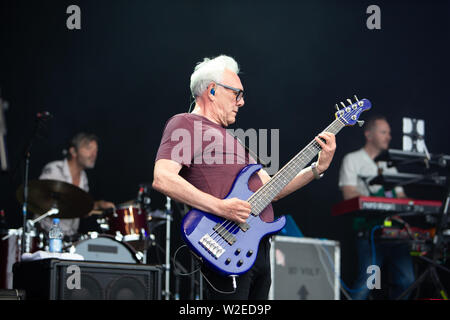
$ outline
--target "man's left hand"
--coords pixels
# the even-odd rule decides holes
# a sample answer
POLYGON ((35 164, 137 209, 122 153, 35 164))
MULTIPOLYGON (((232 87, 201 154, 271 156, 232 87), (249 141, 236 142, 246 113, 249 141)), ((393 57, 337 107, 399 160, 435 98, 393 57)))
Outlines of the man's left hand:
POLYGON ((323 132, 318 135, 315 139, 322 149, 319 153, 319 157, 317 163, 317 169, 320 174, 327 170, 333 158, 336 148, 335 135, 329 132, 323 132), (321 137, 325 142, 320 139, 321 137))
POLYGON ((102 200, 99 200, 94 202, 94 210, 104 209, 108 209, 111 208, 115 209, 115 207, 114 203, 102 200))

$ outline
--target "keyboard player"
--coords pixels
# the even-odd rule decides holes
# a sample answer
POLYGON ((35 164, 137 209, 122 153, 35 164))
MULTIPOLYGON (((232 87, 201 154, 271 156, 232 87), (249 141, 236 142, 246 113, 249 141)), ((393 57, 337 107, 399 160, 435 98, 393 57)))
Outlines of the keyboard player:
MULTIPOLYGON (((388 168, 386 162, 375 162, 374 160, 383 150, 387 150, 391 139, 389 123, 384 116, 374 116, 367 121, 364 132, 366 142, 363 148, 348 154, 343 158, 339 175, 339 187, 345 200, 360 196, 395 197, 399 198, 406 197, 404 190, 400 187, 390 190, 385 190, 381 185, 368 185, 362 177, 376 176, 381 169, 385 173, 398 173, 395 167, 388 168)), ((414 282, 414 269, 409 247, 407 243, 380 241, 375 240, 376 264, 385 278, 387 274, 390 287, 388 291, 390 299, 395 299, 414 282)), ((367 299, 369 295, 369 290, 366 285, 368 276, 367 267, 373 264, 371 251, 370 234, 373 227, 383 224, 384 218, 355 217, 353 221, 353 228, 355 232, 356 244, 358 259, 358 273, 351 293, 352 299, 359 300, 367 299)))

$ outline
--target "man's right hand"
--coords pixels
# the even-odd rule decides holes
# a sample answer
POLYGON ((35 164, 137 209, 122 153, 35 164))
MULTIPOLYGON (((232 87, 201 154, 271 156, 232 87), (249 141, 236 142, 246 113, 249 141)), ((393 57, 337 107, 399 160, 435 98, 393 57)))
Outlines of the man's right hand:
POLYGON ((160 159, 155 163, 154 174, 154 179, 152 185, 154 189, 164 194, 177 201, 185 203, 194 208, 217 215, 223 218, 234 221, 238 223, 244 223, 249 216, 251 211, 251 205, 247 202, 236 198, 228 199, 220 199, 204 192, 199 190, 178 174, 183 166, 175 161, 164 159, 160 159))
POLYGON ((244 223, 250 215, 251 211, 251 206, 249 202, 241 200, 237 198, 227 199, 221 200, 220 207, 219 209, 222 217, 226 218, 226 219, 234 221, 238 223, 244 223))

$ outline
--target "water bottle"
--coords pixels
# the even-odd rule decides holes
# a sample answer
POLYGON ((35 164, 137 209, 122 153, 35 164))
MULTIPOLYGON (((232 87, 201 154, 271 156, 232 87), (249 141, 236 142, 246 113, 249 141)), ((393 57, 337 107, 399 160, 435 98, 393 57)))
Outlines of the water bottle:
POLYGON ((49 231, 49 251, 52 252, 56 252, 61 253, 62 251, 62 245, 63 233, 59 225, 60 219, 56 218, 53 219, 53 224, 49 231))

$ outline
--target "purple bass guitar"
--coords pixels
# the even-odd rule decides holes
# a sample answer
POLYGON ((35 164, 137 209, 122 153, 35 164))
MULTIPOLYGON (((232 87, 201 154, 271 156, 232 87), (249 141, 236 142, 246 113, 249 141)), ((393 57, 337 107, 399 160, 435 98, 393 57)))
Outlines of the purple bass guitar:
MULTIPOLYGON (((249 270, 254 264, 260 241, 264 236, 276 233, 284 227, 286 220, 283 216, 273 222, 267 223, 261 220, 259 215, 275 197, 320 151, 320 145, 313 140, 267 182, 254 193, 248 187, 248 181, 253 174, 261 169, 262 165, 256 164, 248 165, 242 169, 236 178, 230 191, 226 198, 236 198, 247 201, 251 204, 252 211, 245 223, 239 224, 212 214, 195 209, 189 210, 182 222, 182 234, 185 241, 192 251, 213 270, 224 275, 240 275, 249 270)), ((356 102, 352 103, 350 99, 346 100, 351 103, 335 113, 336 118, 324 131, 336 134, 345 126, 353 126, 357 121, 360 125, 363 121, 358 121, 359 117, 362 112, 371 108, 371 103, 366 99, 358 100, 355 96, 356 102)))

